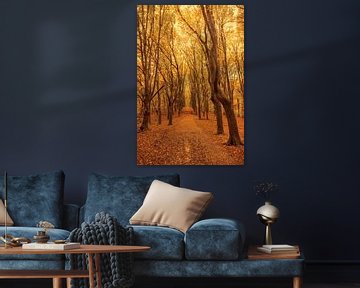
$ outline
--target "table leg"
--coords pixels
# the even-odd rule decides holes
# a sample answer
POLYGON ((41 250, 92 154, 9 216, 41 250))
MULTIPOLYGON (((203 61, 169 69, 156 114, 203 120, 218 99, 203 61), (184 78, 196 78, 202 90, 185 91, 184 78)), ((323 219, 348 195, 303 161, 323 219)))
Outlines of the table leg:
POLYGON ((53 278, 53 288, 62 288, 62 279, 60 278, 53 278))
POLYGON ((293 277, 293 288, 301 288, 302 284, 301 286, 302 282, 302 278, 298 276, 297 277, 293 277))
POLYGON ((71 278, 66 278, 66 286, 67 288, 71 288, 71 278))
POLYGON ((96 276, 97 284, 97 288, 102 288, 101 270, 101 256, 98 252, 95 256, 95 262, 96 276))
POLYGON ((89 279, 89 288, 95 288, 94 277, 94 263, 93 258, 94 254, 90 253, 87 254, 88 258, 88 263, 89 279))

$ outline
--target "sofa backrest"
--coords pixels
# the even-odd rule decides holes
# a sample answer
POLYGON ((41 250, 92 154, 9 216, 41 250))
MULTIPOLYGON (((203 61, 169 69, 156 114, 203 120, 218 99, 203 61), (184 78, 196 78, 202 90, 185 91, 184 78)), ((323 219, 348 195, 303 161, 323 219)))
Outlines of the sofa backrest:
MULTIPOLYGON (((47 221, 55 225, 56 228, 62 228, 63 210, 64 180, 65 176, 62 170, 52 172, 28 176, 8 176, 8 195, 7 193, 8 199, 7 203, 9 216, 14 220, 14 225, 19 226, 35 227, 39 221, 47 221)), ((0 185, 0 194, 3 200, 5 196, 4 193, 3 185, 0 185)), ((4 181, 3 176, 0 176, 0 184, 4 181)))
POLYGON ((176 186, 180 186, 180 178, 178 174, 174 174, 154 176, 145 176, 139 177, 131 176, 127 177, 119 176, 109 176, 97 174, 94 173, 89 176, 87 197, 85 204, 81 210, 80 215, 80 219, 89 222, 93 221, 96 213, 101 212, 105 212, 117 218, 118 222, 122 225, 128 225, 131 217, 141 206, 152 181, 156 179, 176 186))

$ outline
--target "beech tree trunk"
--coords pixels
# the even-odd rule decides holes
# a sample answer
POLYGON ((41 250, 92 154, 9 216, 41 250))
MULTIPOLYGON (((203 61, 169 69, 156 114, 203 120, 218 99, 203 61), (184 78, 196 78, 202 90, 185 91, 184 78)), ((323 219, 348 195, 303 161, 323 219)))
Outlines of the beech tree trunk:
POLYGON ((143 116, 142 122, 140 127, 140 131, 144 131, 148 129, 149 128, 150 116, 150 100, 146 99, 149 96, 145 95, 144 107, 143 116))
POLYGON ((173 125, 173 103, 169 103, 168 110, 169 108, 169 113, 168 118, 169 116, 168 121, 168 125, 173 125))
POLYGON ((228 122, 229 136, 227 143, 229 145, 233 145, 238 146, 243 144, 239 133, 236 119, 230 99, 226 98, 222 89, 220 85, 220 65, 218 55, 218 40, 217 32, 211 6, 209 5, 202 5, 201 7, 204 19, 210 35, 211 41, 211 46, 208 57, 209 63, 209 67, 211 82, 212 89, 214 93, 214 97, 219 101, 224 108, 225 113, 228 122))
POLYGON ((217 122, 217 131, 216 133, 217 135, 224 134, 223 122, 222 117, 222 110, 221 105, 219 101, 214 94, 215 93, 212 93, 211 100, 213 102, 214 106, 214 110, 217 122))
POLYGON ((225 98, 223 96, 219 98, 223 100, 222 105, 224 107, 225 113, 226 114, 229 128, 229 137, 227 143, 227 145, 232 145, 236 146, 243 145, 242 138, 241 140, 240 135, 238 131, 238 127, 236 117, 232 107, 232 104, 230 100, 225 98))
POLYGON ((197 106, 198 110, 197 115, 198 113, 198 119, 201 120, 201 101, 200 92, 201 91, 197 90, 197 101, 198 105, 197 106))
POLYGON ((161 123, 161 119, 162 121, 161 116, 162 116, 161 113, 161 96, 159 92, 158 97, 158 104, 157 102, 158 106, 157 104, 158 118, 158 125, 162 124, 161 123))

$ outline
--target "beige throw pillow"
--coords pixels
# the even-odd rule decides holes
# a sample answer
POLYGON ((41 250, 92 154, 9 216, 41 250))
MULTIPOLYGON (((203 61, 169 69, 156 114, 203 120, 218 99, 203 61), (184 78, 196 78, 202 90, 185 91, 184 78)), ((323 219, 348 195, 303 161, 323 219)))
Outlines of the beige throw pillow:
MULTIPOLYGON (((5 208, 4 204, 2 200, 0 200, 0 226, 4 226, 5 224, 5 208)), ((7 212, 7 225, 10 226, 14 225, 14 223, 12 219, 11 218, 7 212)))
POLYGON ((201 192, 183 188, 176 187, 158 180, 154 180, 151 185, 142 205, 136 213, 130 218, 130 224, 139 225, 165 226, 177 229, 185 233, 191 225, 199 219, 209 204, 213 197, 212 193, 206 192, 201 192))

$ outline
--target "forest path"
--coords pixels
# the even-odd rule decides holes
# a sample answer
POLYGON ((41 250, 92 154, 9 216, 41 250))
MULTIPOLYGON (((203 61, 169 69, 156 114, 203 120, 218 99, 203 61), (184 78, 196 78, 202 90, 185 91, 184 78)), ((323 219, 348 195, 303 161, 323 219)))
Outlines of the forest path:
POLYGON ((174 118, 173 125, 166 125, 152 126, 150 130, 143 133, 138 133, 138 164, 143 165, 238 165, 242 164, 238 157, 240 153, 234 153, 234 149, 240 150, 240 148, 223 145, 221 136, 214 135, 215 124, 208 120, 200 120, 194 115, 186 113, 174 118))

